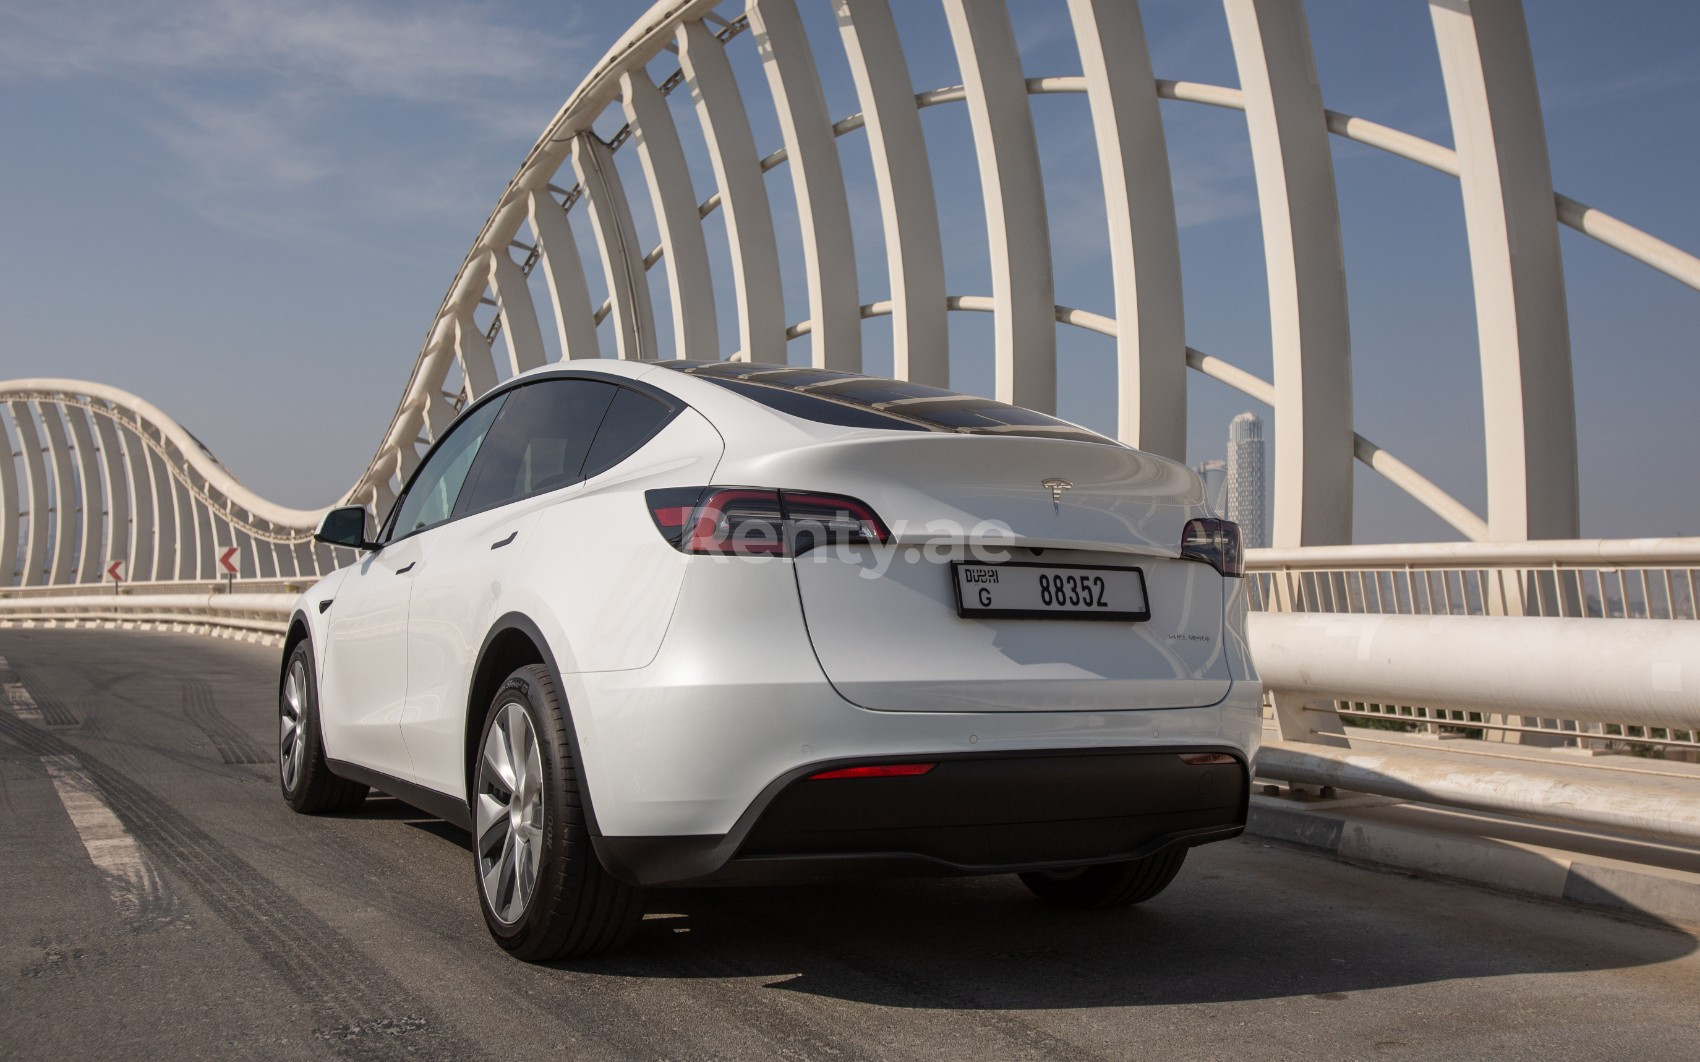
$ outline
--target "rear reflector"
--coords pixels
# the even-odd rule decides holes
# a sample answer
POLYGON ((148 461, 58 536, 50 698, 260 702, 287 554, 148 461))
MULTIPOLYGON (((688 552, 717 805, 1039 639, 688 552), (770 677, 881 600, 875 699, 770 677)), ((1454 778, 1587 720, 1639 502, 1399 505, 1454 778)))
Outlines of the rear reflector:
POLYGON ((1190 753, 1179 755, 1183 762, 1194 765, 1209 765, 1232 764, 1237 762, 1233 756, 1219 753, 1190 753))
POLYGON ((909 764, 859 766, 829 770, 809 776, 809 780, 821 780, 910 776, 925 775, 937 765, 933 763, 913 763, 909 764))

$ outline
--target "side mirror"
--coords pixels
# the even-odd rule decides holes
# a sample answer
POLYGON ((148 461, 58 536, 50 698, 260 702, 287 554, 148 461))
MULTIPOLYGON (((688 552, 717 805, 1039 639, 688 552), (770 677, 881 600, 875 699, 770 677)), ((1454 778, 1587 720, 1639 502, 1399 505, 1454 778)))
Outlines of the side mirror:
POLYGON ((325 514, 314 536, 317 541, 364 551, 376 550, 378 543, 366 539, 367 514, 364 506, 347 506, 332 509, 325 514))

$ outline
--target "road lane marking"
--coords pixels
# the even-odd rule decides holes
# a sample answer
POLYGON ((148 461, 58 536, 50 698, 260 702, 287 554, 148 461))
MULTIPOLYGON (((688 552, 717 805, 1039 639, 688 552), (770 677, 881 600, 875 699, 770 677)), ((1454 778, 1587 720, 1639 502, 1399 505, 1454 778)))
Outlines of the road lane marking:
MULTIPOLYGON (((0 694, 14 715, 25 721, 39 724, 43 722, 42 712, 27 689, 19 682, 0 683, 0 694)), ((4 658, 0 658, 0 668, 5 668, 4 658)))
POLYGON ((62 803, 90 859, 101 876, 121 917, 134 928, 146 928, 180 921, 176 907, 151 859, 127 830, 101 794, 95 782, 73 754, 43 755, 42 761, 62 803))

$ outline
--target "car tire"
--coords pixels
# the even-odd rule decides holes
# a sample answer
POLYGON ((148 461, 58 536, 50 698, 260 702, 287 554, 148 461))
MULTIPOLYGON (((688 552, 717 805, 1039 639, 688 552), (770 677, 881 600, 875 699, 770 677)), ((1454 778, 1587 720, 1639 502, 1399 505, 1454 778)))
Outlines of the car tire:
POLYGON ((1075 910, 1098 910, 1128 906, 1146 901, 1158 895, 1172 882, 1185 860, 1187 847, 1175 847, 1140 859, 1085 867, 1027 872, 1019 875, 1022 882, 1035 894, 1050 904, 1075 910))
POLYGON ((584 809, 582 778, 573 754, 565 703, 548 668, 535 664, 513 671, 494 697, 474 752, 472 800, 475 878, 484 918, 495 941, 517 958, 532 962, 591 957, 619 947, 631 937, 643 915, 643 891, 614 878, 602 865, 593 848, 584 809))
POLYGON ((359 807, 368 794, 368 786, 332 774, 325 759, 317 696, 316 676, 310 642, 302 641, 292 651, 286 661, 279 697, 279 778, 283 798, 293 810, 305 814, 328 814, 348 812, 359 807))

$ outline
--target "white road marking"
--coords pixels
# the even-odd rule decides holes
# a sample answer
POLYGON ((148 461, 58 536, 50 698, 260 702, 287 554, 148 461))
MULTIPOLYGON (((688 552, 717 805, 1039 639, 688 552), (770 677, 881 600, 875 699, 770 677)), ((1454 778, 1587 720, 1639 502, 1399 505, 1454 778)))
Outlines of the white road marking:
POLYGON ((74 755, 43 756, 43 762, 60 799, 91 860, 105 882, 113 902, 123 919, 137 927, 177 920, 157 869, 99 792, 98 787, 74 755))
MULTIPOLYGON (((41 711, 26 688, 21 683, 13 682, 0 683, 0 697, 17 717, 26 721, 40 724, 44 720, 41 711)), ((0 658, 0 668, 5 668, 4 658, 0 658)))

